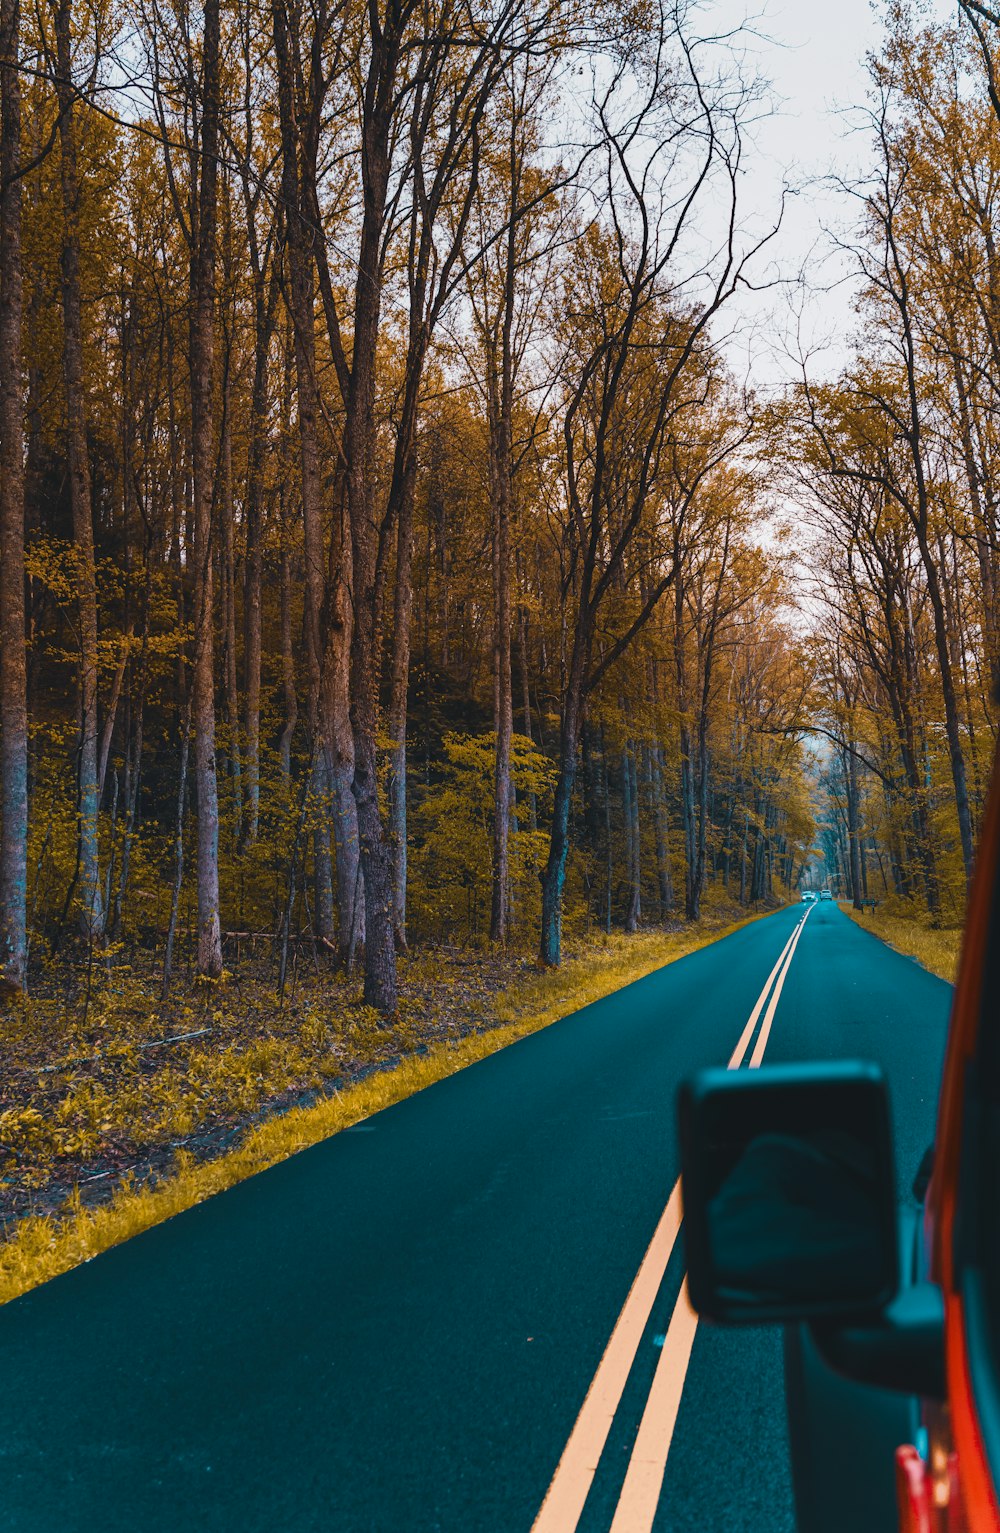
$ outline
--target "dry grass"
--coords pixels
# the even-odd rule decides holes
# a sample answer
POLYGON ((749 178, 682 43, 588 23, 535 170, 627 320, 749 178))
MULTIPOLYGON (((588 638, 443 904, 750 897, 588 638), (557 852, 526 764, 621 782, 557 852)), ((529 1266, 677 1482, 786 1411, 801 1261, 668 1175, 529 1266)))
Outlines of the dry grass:
POLYGON ((570 953, 561 969, 517 979, 495 997, 494 1026, 455 1041, 434 1044, 364 1078, 307 1107, 294 1108, 250 1130, 237 1148, 203 1163, 181 1150, 174 1157, 173 1173, 152 1185, 138 1186, 126 1179, 100 1207, 84 1207, 76 1188, 58 1215, 32 1215, 18 1220, 11 1236, 0 1249, 0 1304, 299 1151, 310 1146, 576 1010, 747 924, 746 919, 724 927, 710 921, 672 933, 657 932, 601 937, 570 953))
POLYGON ((962 937, 962 928, 933 928, 921 921, 894 913, 872 912, 858 912, 845 903, 843 907, 852 919, 900 953, 914 958, 929 971, 952 983, 956 977, 962 937))
POLYGON ((250 1126, 293 1106, 309 1105, 375 1070, 389 1069, 410 1054, 496 1026, 494 999, 530 966, 518 956, 437 949, 401 962, 403 1000, 389 1025, 363 1004, 360 975, 346 976, 326 965, 310 966, 292 995, 279 1000, 267 962, 248 961, 223 983, 180 985, 165 1005, 148 954, 137 953, 130 965, 103 966, 88 996, 70 962, 39 975, 28 1002, 4 1012, 4 1049, 0 1055, 0 1228, 27 1214, 54 1214, 77 1185, 86 1204, 103 1201, 127 1174, 143 1183, 171 1173, 178 1149, 205 1160, 233 1147, 250 1126))

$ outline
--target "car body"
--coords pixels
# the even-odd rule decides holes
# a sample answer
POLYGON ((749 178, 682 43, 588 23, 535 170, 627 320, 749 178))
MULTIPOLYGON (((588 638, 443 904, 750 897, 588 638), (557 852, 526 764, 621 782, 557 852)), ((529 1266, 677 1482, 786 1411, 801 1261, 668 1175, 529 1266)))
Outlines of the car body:
POLYGON ((822 888, 819 893, 819 900, 832 900, 832 895, 829 888, 822 888))
MULTIPOLYGON (((1000 755, 981 837, 952 1009, 933 1149, 926 1157, 914 1189, 921 1205, 898 1213, 899 1225, 865 1205, 866 1239, 894 1245, 896 1296, 858 1296, 854 1318, 844 1319, 844 1262, 857 1247, 841 1246, 842 1212, 817 1192, 811 1214, 829 1219, 828 1236, 816 1247, 814 1234, 800 1240, 793 1222, 784 1227, 791 1272, 812 1243, 813 1271, 832 1255, 836 1278, 822 1279, 804 1304, 794 1276, 754 1290, 753 1263, 761 1261, 756 1241, 741 1238, 747 1266, 739 1268, 740 1251, 722 1244, 727 1264, 706 1253, 726 1200, 726 1179, 706 1193, 703 1173, 722 1124, 738 1123, 745 1138, 731 1163, 739 1170, 756 1146, 767 1144, 780 1160, 791 1089, 776 1066, 719 1086, 704 1072, 682 1088, 680 1108, 688 1278, 692 1304, 706 1317, 738 1324, 764 1320, 784 1320, 789 1437, 799 1533, 996 1533, 1000 1528, 1000 755), (734 1091, 741 1094, 738 1117, 719 1115, 734 1091)), ((849 1134, 858 1120, 857 1102, 852 1107, 843 1063, 798 1067, 810 1090, 830 1093, 827 1108, 849 1134)), ((769 1216, 782 1215, 778 1175, 756 1187, 769 1216)), ((889 1129, 879 1154, 893 1176, 889 1129)), ((857 1065, 875 1096, 873 1066, 857 1065)))
POLYGON ((814 903, 816 900, 816 895, 814 891, 810 890, 806 890, 802 892, 802 903, 814 903))

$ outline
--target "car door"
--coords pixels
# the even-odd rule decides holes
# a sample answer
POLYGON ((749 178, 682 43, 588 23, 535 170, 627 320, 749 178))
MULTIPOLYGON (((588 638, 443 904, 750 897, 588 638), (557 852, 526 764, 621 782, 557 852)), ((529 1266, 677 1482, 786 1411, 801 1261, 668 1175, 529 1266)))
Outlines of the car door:
POLYGON ((995 768, 990 804, 982 831, 950 1030, 931 1184, 927 1204, 927 1235, 933 1274, 945 1293, 948 1411, 929 1418, 931 1498, 942 1511, 949 1502, 950 1527, 969 1529, 969 1533, 995 1533, 1000 1526, 1000 1153, 1000 782, 995 768))

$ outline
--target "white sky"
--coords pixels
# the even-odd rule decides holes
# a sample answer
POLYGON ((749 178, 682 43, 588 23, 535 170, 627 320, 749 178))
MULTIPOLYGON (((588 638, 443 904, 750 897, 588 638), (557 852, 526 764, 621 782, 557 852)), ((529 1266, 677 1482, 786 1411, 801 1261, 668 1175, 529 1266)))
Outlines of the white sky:
MULTIPOLYGON (((880 47, 887 5, 881 0, 744 0, 708 0, 701 13, 720 29, 735 27, 749 14, 758 37, 751 40, 747 62, 771 83, 777 113, 757 126, 745 176, 744 211, 754 227, 774 215, 783 178, 800 189, 787 201, 781 231, 770 248, 770 262, 787 280, 804 270, 807 286, 803 291, 787 286, 745 302, 748 333, 732 343, 732 364, 743 374, 748 368, 760 389, 773 389, 796 373, 786 349, 801 340, 813 353, 813 372, 835 372, 849 357, 853 287, 848 259, 834 253, 827 230, 848 233, 853 216, 851 199, 832 183, 837 176, 850 181, 868 162, 868 146, 858 128, 857 109, 864 106, 867 91, 866 52, 880 47)), ((956 5, 934 0, 927 9, 945 19, 955 15, 956 5)))

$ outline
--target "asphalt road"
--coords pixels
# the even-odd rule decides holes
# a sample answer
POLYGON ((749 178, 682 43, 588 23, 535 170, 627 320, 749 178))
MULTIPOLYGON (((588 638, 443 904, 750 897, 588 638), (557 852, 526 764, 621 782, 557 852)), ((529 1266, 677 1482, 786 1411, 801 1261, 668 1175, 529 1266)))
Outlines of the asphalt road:
MULTIPOLYGON (((67 1274, 0 1310, 0 1529, 29 1533, 276 1533, 425 1533, 529 1533, 678 1172, 673 1098, 680 1079, 702 1064, 727 1063, 773 966, 803 912, 795 906, 749 926, 67 1274)), ((774 1016, 763 1062, 846 1056, 879 1060, 891 1080, 901 1185, 907 1187, 932 1132, 950 988, 859 929, 834 904, 822 903, 804 923, 774 1016)), ((657 1530, 793 1533, 778 1331, 726 1332, 697 1328, 653 1527, 657 1530)), ((583 1533, 610 1529, 683 1275, 678 1242, 654 1300, 578 1525, 583 1533)))

